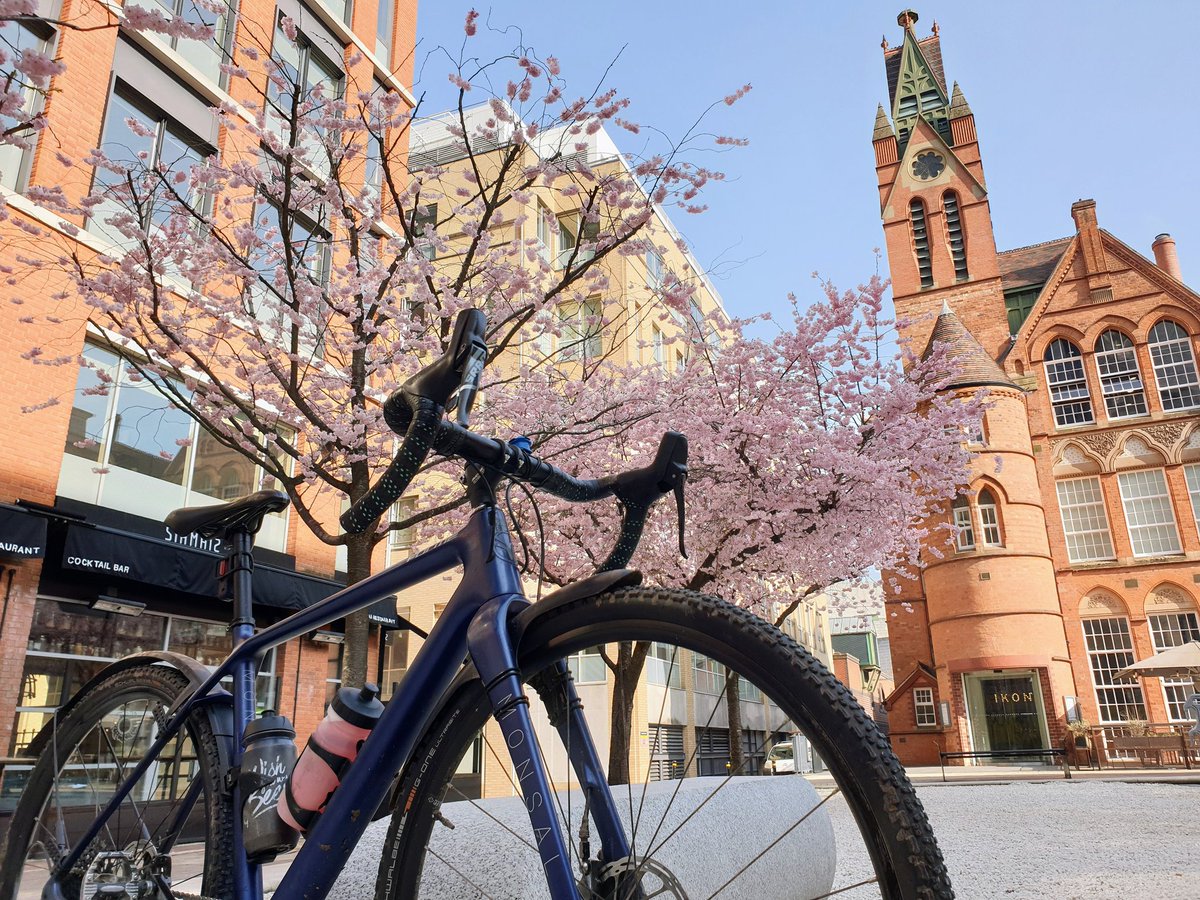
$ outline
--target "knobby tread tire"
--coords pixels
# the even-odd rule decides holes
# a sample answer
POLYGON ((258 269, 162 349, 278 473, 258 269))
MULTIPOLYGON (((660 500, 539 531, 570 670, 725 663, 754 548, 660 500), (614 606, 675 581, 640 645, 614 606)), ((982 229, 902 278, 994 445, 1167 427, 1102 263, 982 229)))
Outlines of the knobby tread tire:
MULTIPOLYGON (((517 617, 516 624, 522 631, 517 660, 526 680, 549 663, 585 648, 621 640, 662 640, 706 654, 754 682, 799 725, 834 776, 856 818, 880 879, 881 894, 889 900, 951 900, 954 894, 944 861, 921 803, 889 743, 846 687, 802 646, 764 620, 721 599, 689 591, 633 586, 557 605, 532 606, 517 617)), ((381 860, 376 894, 379 900, 410 900, 417 894, 433 817, 455 767, 489 712, 481 684, 475 680, 460 688, 430 725, 400 779, 394 809, 381 860)))
MULTIPOLYGON (((76 746, 96 725, 101 717, 121 702, 121 698, 149 694, 156 696, 168 707, 189 687, 189 679, 176 669, 162 665, 146 665, 120 671, 98 683, 79 698, 70 712, 57 723, 59 762, 53 759, 56 743, 48 743, 36 762, 12 816, 0 852, 0 900, 10 900, 15 894, 29 848, 29 839, 49 797, 55 774, 76 746)), ((232 797, 225 789, 220 749, 207 715, 199 710, 184 727, 194 746, 205 786, 208 817, 205 853, 205 896, 232 897, 233 823, 232 797)))

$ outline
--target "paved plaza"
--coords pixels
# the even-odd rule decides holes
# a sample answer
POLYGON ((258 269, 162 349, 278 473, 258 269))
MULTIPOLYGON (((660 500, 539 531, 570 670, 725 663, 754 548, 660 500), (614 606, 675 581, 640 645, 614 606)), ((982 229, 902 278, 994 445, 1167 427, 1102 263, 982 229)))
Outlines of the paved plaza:
MULTIPOLYGON (((1200 893, 1200 818, 1197 814, 1200 786, 1186 783, 1132 783, 1092 780, 968 784, 925 783, 917 786, 946 858, 957 896, 966 900, 1043 900, 1194 900, 1200 893)), ((853 827, 845 806, 830 804, 834 811, 834 825, 840 832, 853 827)), ((839 878, 854 883, 855 866, 845 858, 839 860, 839 878)), ((856 870, 866 875, 865 859, 856 870)), ((849 835, 838 847, 850 845, 849 835)))

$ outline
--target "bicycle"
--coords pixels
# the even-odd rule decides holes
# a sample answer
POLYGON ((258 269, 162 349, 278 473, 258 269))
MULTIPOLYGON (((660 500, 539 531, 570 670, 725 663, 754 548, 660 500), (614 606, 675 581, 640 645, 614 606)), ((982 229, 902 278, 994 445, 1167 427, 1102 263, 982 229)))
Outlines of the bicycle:
MULTIPOLYGON (((112 663, 57 712, 29 748, 38 757, 8 828, 0 871, 0 898, 17 897, 20 884, 54 898, 262 898, 264 860, 248 858, 242 839, 242 801, 256 785, 240 770, 242 734, 255 717, 255 661, 268 650, 460 565, 463 579, 285 873, 276 898, 325 898, 371 820, 391 812, 375 886, 378 898, 493 896, 480 881, 503 873, 477 851, 446 860, 454 819, 469 814, 496 831, 479 846, 504 854, 506 883, 528 876, 517 897, 542 892, 556 900, 761 896, 751 884, 802 858, 797 836, 816 834, 817 809, 831 815, 829 828, 858 830, 863 845, 850 870, 812 896, 868 891, 886 898, 950 898, 954 892, 921 804, 887 743, 847 690, 803 648, 764 621, 716 597, 640 585, 639 573, 626 567, 654 502, 673 493, 679 502, 681 538, 687 443, 681 434, 665 434, 653 464, 599 480, 578 479, 532 454, 526 444, 482 437, 467 427, 486 354, 483 313, 472 309, 458 317, 448 351, 388 397, 384 420, 404 441, 385 475, 341 520, 352 533, 371 527, 399 498, 432 451, 463 460, 471 517, 459 533, 259 632, 255 630, 250 583, 252 541, 264 515, 287 505, 282 493, 264 491, 218 506, 177 510, 167 518, 177 534, 196 532, 229 540, 224 576, 233 589, 233 651, 214 671, 170 652, 143 653, 112 663), (509 528, 496 496, 504 478, 580 503, 616 496, 624 511, 619 541, 597 573, 531 604, 524 597, 509 528), (749 779, 757 750, 724 771, 710 750, 736 709, 766 742, 802 732, 832 773, 836 790, 789 813, 773 793, 770 809, 798 819, 759 853, 744 854, 714 875, 715 852, 683 879, 680 852, 746 839, 770 814, 729 806, 746 784, 801 785, 801 779, 749 779), (608 676, 590 685, 581 661, 616 645, 619 658, 654 660, 645 679, 619 698, 632 706, 640 690, 653 740, 627 740, 631 761, 625 786, 611 787, 593 735, 605 733, 603 717, 589 721, 582 696, 602 711, 608 676), (456 803, 455 769, 481 734, 517 800, 524 830, 475 798, 456 803), (668 747, 680 702, 695 714, 692 750, 668 747), (686 814, 673 804, 694 800, 697 807, 686 814), (846 809, 831 814, 836 795, 846 809)), ((828 854, 811 854, 813 866, 826 866, 828 854)))

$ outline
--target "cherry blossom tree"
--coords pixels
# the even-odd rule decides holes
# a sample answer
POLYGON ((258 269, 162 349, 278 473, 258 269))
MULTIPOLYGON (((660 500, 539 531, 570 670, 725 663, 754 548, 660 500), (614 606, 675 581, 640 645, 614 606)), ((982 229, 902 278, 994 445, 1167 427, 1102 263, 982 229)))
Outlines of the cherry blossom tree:
MULTIPOLYGON (((59 30, 88 31, 116 28, 122 24, 131 29, 150 34, 206 40, 212 36, 213 28, 174 14, 129 3, 120 8, 98 3, 76 8, 70 17, 50 18, 42 14, 38 0, 0 0, 0 145, 14 145, 26 149, 46 125, 46 105, 52 78, 65 70, 64 64, 39 47, 25 45, 21 26, 40 23, 50 25, 59 30)), ((219 12, 224 5, 213 0, 197 0, 200 6, 219 12)), ((5 215, 3 197, 0 197, 0 219, 5 215)))
MULTIPOLYGON (((373 554, 389 532, 435 519, 462 503, 455 479, 430 478, 422 488, 422 508, 363 535, 341 534, 335 523, 340 508, 361 498, 395 450, 379 406, 384 396, 445 346, 456 314, 469 306, 487 310, 496 403, 489 398, 489 417, 518 424, 525 404, 572 394, 575 380, 613 380, 605 364, 633 332, 624 307, 600 310, 588 327, 612 336, 597 359, 542 357, 525 351, 547 332, 572 341, 564 310, 577 311, 609 286, 611 261, 644 254, 654 241, 655 207, 701 212, 699 193, 719 175, 694 160, 718 139, 697 124, 678 139, 624 160, 597 165, 590 150, 603 127, 639 132, 626 99, 602 84, 579 95, 569 92, 558 61, 520 45, 503 58, 482 62, 468 54, 478 17, 471 12, 449 77, 459 96, 456 109, 423 123, 439 137, 437 158, 409 145, 425 116, 395 93, 352 82, 341 91, 296 62, 306 45, 294 21, 281 19, 282 36, 236 47, 226 67, 235 101, 217 110, 223 131, 220 154, 204 158, 190 147, 169 158, 117 151, 150 134, 147 124, 128 117, 126 138, 66 166, 95 168, 92 192, 77 201, 59 186, 30 188, 30 199, 58 212, 72 237, 86 224, 87 241, 59 240, 35 223, 15 222, 30 235, 21 257, 25 265, 69 270, 88 319, 108 330, 140 374, 196 419, 215 441, 256 461, 291 499, 296 515, 323 543, 346 547, 348 578, 357 581, 370 573, 373 554), (576 210, 581 226, 572 250, 551 258, 538 234, 558 221, 538 222, 537 198, 549 196, 576 210)), ((604 433, 620 434, 639 419, 611 392, 609 401, 566 426, 580 447, 604 433)), ((368 621, 362 612, 348 618, 344 679, 353 683, 366 677, 368 621)), ((38 345, 28 355, 41 364, 78 365, 77 355, 38 345)), ((748 86, 725 98, 732 105, 748 86)))
MULTIPOLYGON (((568 451, 580 471, 615 471, 646 459, 667 427, 686 432, 690 441, 687 524, 688 560, 679 560, 675 505, 664 500, 652 518, 635 563, 651 581, 720 595, 780 624, 807 598, 835 583, 866 575, 871 568, 918 572, 921 542, 930 536, 922 523, 958 493, 965 481, 969 456, 961 435, 981 415, 984 398, 962 399, 946 389, 955 371, 938 347, 921 359, 903 347, 897 355, 893 325, 882 317, 886 286, 877 276, 855 291, 841 292, 826 283, 818 300, 804 308, 793 298, 792 316, 773 339, 754 338, 735 327, 726 346, 713 347, 701 332, 712 323, 699 322, 686 339, 691 351, 682 373, 655 371, 623 379, 612 388, 635 401, 651 401, 658 409, 615 439, 568 451)), ((592 572, 615 540, 620 519, 616 510, 546 501, 542 516, 553 523, 544 566, 553 582, 565 582, 592 572)), ((609 778, 626 779, 633 696, 650 644, 623 645, 604 658, 615 678, 609 778)), ((576 397, 525 410, 545 451, 570 441, 557 435, 557 422, 570 419, 561 407, 579 404, 576 397)), ((737 675, 730 672, 725 691, 730 717, 732 767, 742 766, 737 675)))

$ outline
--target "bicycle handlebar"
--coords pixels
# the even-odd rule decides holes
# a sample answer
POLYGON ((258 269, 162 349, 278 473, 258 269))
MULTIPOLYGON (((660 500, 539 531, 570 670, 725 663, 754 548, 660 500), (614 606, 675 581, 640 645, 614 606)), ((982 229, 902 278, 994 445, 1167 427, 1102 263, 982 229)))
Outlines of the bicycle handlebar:
MULTIPOLYGON (((457 319, 448 351, 436 361, 420 371, 386 399, 383 409, 388 426, 403 437, 400 449, 380 480, 339 519, 346 532, 357 534, 366 530, 401 497, 432 449, 445 456, 456 456, 572 502, 588 502, 614 496, 623 504, 622 530, 616 544, 600 571, 624 568, 639 543, 646 517, 653 504, 668 493, 675 493, 679 516, 680 552, 685 556, 683 533, 683 488, 687 474, 688 439, 675 431, 664 434, 654 460, 649 466, 598 479, 578 479, 513 443, 476 434, 459 423, 442 418, 453 394, 459 390, 459 402, 470 405, 481 367, 486 319, 480 310, 466 310, 457 319), (464 379, 476 382, 469 387, 464 379)), ((460 423, 467 418, 460 404, 460 423)))

